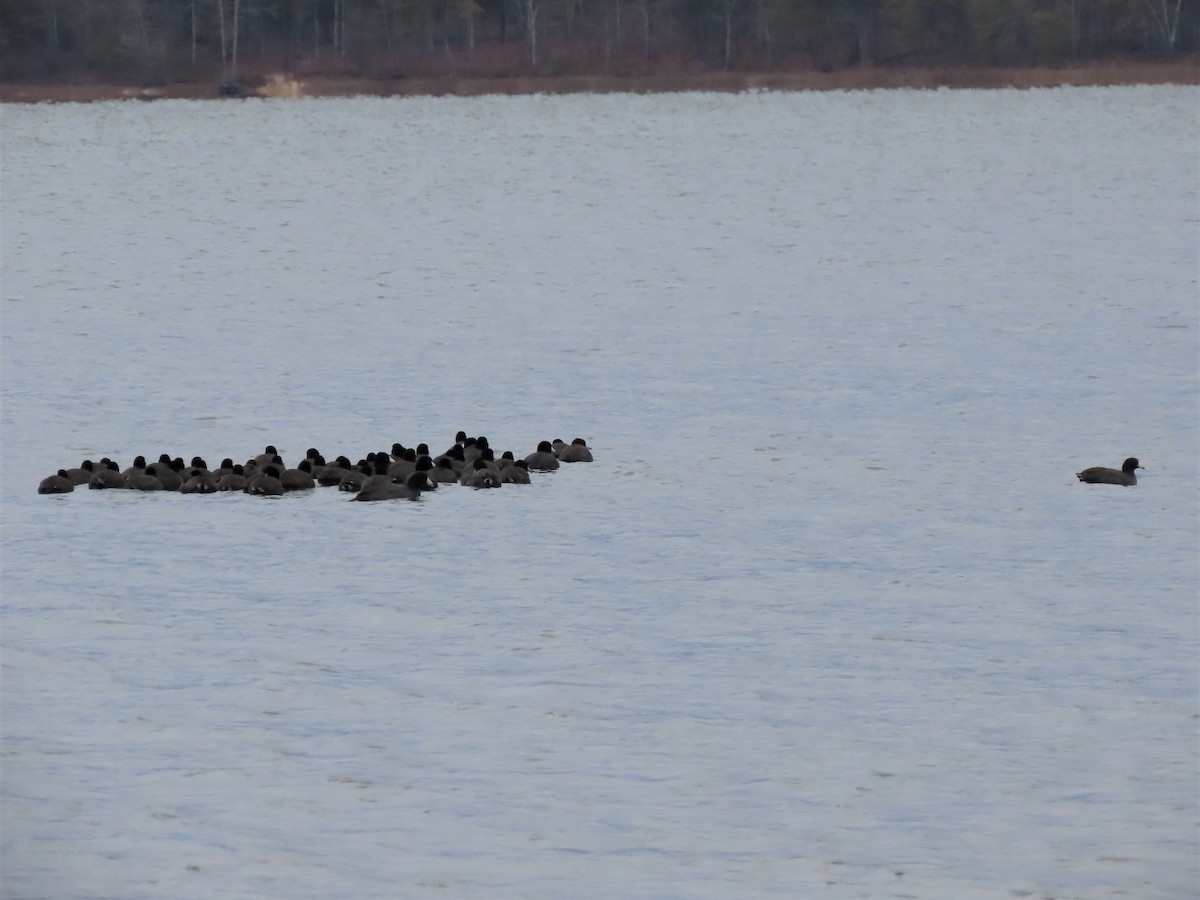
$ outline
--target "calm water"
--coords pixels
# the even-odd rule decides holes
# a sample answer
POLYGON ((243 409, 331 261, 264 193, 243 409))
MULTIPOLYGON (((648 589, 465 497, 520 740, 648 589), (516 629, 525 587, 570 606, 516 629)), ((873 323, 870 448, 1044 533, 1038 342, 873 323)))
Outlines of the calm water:
POLYGON ((1198 891, 1198 239, 1197 88, 1034 90, 7 106, 0 110, 3 161, 2 408, 2 891, 3 897, 499 897, 1184 898, 1198 891), (542 438, 585 436, 598 460, 495 492, 445 488, 417 503, 353 504, 333 489, 275 500, 87 491, 41 498, 37 481, 88 456, 253 456, 269 441, 293 464, 308 446, 355 457, 398 441, 445 447, 460 427, 524 455, 542 438), (1147 467, 1137 488, 1079 485, 1072 473, 1134 455, 1147 467))

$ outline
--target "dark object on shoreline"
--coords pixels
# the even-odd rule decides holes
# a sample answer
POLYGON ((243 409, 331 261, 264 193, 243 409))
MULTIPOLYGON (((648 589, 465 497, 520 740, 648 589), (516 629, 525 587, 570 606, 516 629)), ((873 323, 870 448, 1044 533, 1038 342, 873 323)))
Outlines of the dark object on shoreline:
POLYGON ((1143 468, 1139 463, 1138 459, 1130 457, 1125 460, 1120 470, 1103 467, 1092 467, 1077 473, 1077 478, 1082 482, 1092 484, 1112 484, 1126 486, 1133 486, 1137 484, 1135 469, 1143 468))
POLYGON ((243 89, 241 83, 227 82, 219 85, 218 92, 218 96, 223 97, 238 98, 243 96, 243 89))

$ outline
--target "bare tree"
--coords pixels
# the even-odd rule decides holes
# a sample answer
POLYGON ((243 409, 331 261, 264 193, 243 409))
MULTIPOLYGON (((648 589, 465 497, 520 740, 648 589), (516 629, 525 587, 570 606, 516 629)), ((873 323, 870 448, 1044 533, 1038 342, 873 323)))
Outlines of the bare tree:
POLYGON ((223 82, 227 82, 227 59, 228 55, 224 8, 224 0, 216 0, 217 6, 219 29, 222 69, 222 78, 223 82))
POLYGON ((238 82, 238 55, 239 33, 240 9, 240 0, 233 0, 232 33, 231 76, 231 82, 236 85, 238 82))
POLYGON ((1173 7, 1170 0, 1145 0, 1145 4, 1149 10, 1155 32, 1159 32, 1168 55, 1174 53, 1177 41, 1182 0, 1175 0, 1173 7))
POLYGON ((737 0, 721 0, 724 28, 724 69, 728 71, 731 67, 733 58, 733 34, 734 14, 737 4, 737 0))
POLYGON ((654 69, 656 54, 669 66, 700 51, 708 66, 730 70, 750 64, 802 66, 801 56, 830 67, 895 60, 918 65, 949 60, 980 64, 1179 55, 1196 52, 1198 0, 0 0, 0 79, 125 79, 158 82, 191 68, 198 78, 211 65, 222 80, 223 94, 237 94, 241 66, 261 66, 279 49, 331 72, 345 72, 350 61, 367 73, 395 70, 402 59, 461 48, 478 64, 487 43, 496 42, 508 74, 546 69, 549 38, 578 53, 573 66, 635 64, 625 54, 642 56, 641 69, 654 69), (753 42, 759 51, 744 59, 738 53, 753 42))
POLYGON ((379 11, 385 40, 388 59, 391 65, 395 65, 396 57, 393 39, 393 27, 390 13, 388 0, 379 0, 379 11))
POLYGON ((482 7, 474 0, 459 0, 458 15, 465 22, 467 38, 468 58, 473 61, 475 57, 475 27, 476 19, 483 11, 482 7))
POLYGON ((524 14, 530 54, 530 65, 536 69, 538 62, 537 21, 541 6, 541 0, 522 0, 522 9, 524 14))
POLYGON ((228 39, 225 18, 225 7, 224 0, 216 0, 218 13, 222 61, 222 92, 233 94, 237 92, 238 76, 238 40, 239 30, 240 0, 233 0, 232 11, 232 21, 229 30, 230 37, 228 39))
POLYGON ((319 0, 312 0, 313 41, 313 59, 319 61, 320 59, 320 17, 319 0))
POLYGON ((144 68, 149 71, 151 64, 151 58, 149 29, 147 24, 145 3, 140 0, 135 0, 132 10, 136 23, 138 35, 138 43, 144 68))
POLYGON ((57 10, 47 0, 43 0, 42 5, 45 16, 46 40, 46 45, 51 48, 58 50, 60 45, 57 10))
POLYGON ((643 45, 643 59, 649 59, 651 55, 651 13, 650 0, 639 0, 639 10, 642 19, 643 45))
POLYGON ((197 60, 197 17, 196 4, 197 0, 190 0, 189 5, 190 29, 190 59, 192 68, 195 68, 197 60))

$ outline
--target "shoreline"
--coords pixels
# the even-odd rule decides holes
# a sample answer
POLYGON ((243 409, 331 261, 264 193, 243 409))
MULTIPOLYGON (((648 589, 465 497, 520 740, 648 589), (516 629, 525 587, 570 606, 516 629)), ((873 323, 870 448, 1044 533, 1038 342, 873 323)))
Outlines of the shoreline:
MULTIPOLYGON (((701 91, 718 92, 867 90, 878 89, 975 89, 1085 87, 1151 84, 1177 84, 1200 85, 1200 57, 1168 62, 1112 62, 1062 67, 1015 67, 993 68, 963 67, 855 67, 835 71, 725 72, 680 75, 614 76, 605 75, 409 78, 380 79, 276 74, 245 79, 240 97, 268 98, 462 96, 593 93, 659 93, 701 91)), ((220 99, 220 84, 205 80, 148 87, 118 84, 46 84, 0 83, 0 103, 42 103, 93 102, 115 100, 220 99)))

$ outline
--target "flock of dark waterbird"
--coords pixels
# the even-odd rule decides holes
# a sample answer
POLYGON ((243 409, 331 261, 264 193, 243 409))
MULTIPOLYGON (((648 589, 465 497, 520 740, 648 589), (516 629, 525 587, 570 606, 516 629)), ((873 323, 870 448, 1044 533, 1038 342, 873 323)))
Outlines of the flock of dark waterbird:
POLYGON ((485 436, 471 437, 460 431, 451 448, 434 457, 425 442, 411 448, 395 442, 390 451, 371 452, 354 463, 342 454, 329 463, 316 448, 310 448, 294 468, 286 465, 274 446, 268 444, 263 453, 237 465, 228 457, 217 468, 211 470, 202 458, 194 457, 189 465, 165 453, 149 465, 142 455, 124 470, 112 459, 84 460, 78 468, 63 469, 39 482, 38 494, 65 494, 85 485, 90 489, 123 489, 203 494, 235 491, 257 496, 274 497, 324 486, 355 494, 352 500, 367 501, 398 499, 414 500, 441 484, 458 484, 477 489, 498 488, 506 484, 530 484, 531 473, 553 471, 565 463, 592 462, 592 454, 584 439, 541 441, 535 451, 519 459, 509 450, 497 456, 485 436))
MULTIPOLYGON (((210 470, 202 457, 193 457, 190 466, 164 452, 156 463, 148 464, 141 455, 126 470, 107 457, 96 463, 85 459, 78 468, 63 469, 39 482, 38 494, 65 494, 84 484, 90 489, 124 489, 206 494, 234 491, 261 496, 277 496, 327 485, 355 494, 354 500, 418 499, 423 491, 436 489, 438 484, 455 483, 479 489, 530 483, 530 473, 553 471, 563 463, 592 462, 593 454, 583 438, 575 438, 569 445, 560 439, 540 442, 534 452, 517 459, 510 450, 496 457, 485 436, 469 437, 460 430, 451 448, 434 458, 424 442, 411 449, 395 442, 391 450, 374 452, 352 464, 344 454, 329 464, 316 448, 310 448, 295 468, 287 467, 273 445, 268 445, 262 453, 240 465, 226 457, 219 468, 210 470)), ((1076 473, 1079 482, 1131 486, 1138 484, 1135 470, 1143 468, 1136 457, 1127 458, 1120 469, 1093 466, 1076 473)))

